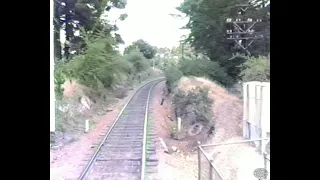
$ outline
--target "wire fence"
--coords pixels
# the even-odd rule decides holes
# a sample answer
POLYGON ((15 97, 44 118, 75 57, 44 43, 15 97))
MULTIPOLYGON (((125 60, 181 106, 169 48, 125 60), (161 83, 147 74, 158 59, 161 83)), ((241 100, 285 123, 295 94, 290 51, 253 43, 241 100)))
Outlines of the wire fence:
POLYGON ((211 159, 210 159, 201 146, 199 146, 198 151, 198 168, 199 166, 198 175, 198 179, 201 180, 223 180, 219 173, 215 169, 211 159))
MULTIPOLYGON (((270 150, 266 150, 265 152, 258 151, 262 148, 256 148, 254 144, 255 141, 270 141, 267 139, 261 139, 257 140, 249 140, 217 144, 202 145, 198 147, 198 180, 239 180, 246 179, 244 180, 253 179, 269 179, 270 169, 270 150)), ((269 149, 269 146, 264 149, 269 149)))

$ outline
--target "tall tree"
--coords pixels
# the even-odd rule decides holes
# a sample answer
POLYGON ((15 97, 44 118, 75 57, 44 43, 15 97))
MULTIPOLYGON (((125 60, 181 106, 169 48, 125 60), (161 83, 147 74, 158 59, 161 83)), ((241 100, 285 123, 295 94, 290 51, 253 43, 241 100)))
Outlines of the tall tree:
POLYGON ((152 46, 148 43, 145 41, 141 39, 138 40, 132 43, 132 45, 129 45, 129 46, 125 48, 124 54, 128 54, 132 49, 134 49, 138 48, 142 54, 143 54, 146 59, 152 59, 155 55, 157 53, 156 48, 152 46))
POLYGON ((65 43, 64 52, 66 59, 69 59, 69 53, 70 55, 69 49, 70 51, 70 42, 72 39, 74 35, 74 28, 73 24, 75 8, 76 0, 64 0, 64 3, 65 5, 63 9, 63 13, 65 20, 65 31, 66 39, 65 43))
POLYGON ((60 36, 61 24, 60 19, 62 8, 62 6, 60 2, 56 0, 54 0, 54 23, 53 21, 54 27, 54 49, 55 59, 60 60, 62 59, 62 54, 61 47, 60 36))
MULTIPOLYGON (((109 24, 109 23, 101 18, 102 14, 108 11, 112 8, 125 8, 127 1, 125 0, 55 0, 55 19, 54 23, 55 31, 55 53, 57 59, 61 59, 61 52, 60 33, 60 29, 64 29, 65 31, 66 44, 64 46, 64 54, 66 58, 69 58, 69 52, 72 50, 77 50, 79 54, 80 50, 85 47, 85 43, 80 34, 80 36, 75 37, 74 32, 78 30, 82 30, 81 33, 84 31, 99 34, 101 30, 107 33, 117 30, 117 26, 109 24)), ((116 33, 115 38, 118 43, 124 43, 120 35, 116 33)), ((126 15, 122 15, 121 19, 125 19, 126 15)))
MULTIPOLYGON (((234 46, 234 42, 226 40, 226 19, 232 17, 236 13, 235 9, 237 4, 249 3, 247 0, 185 0, 177 9, 188 17, 189 21, 184 28, 190 29, 191 33, 187 39, 195 50, 209 57, 211 61, 215 61, 219 63, 220 66, 226 69, 227 74, 236 80, 241 70, 239 66, 245 62, 245 58, 236 58, 229 60, 231 54, 236 51, 232 47, 234 46)), ((251 48, 253 48, 252 55, 263 55, 268 52, 268 45, 269 41, 268 36, 264 39, 251 48)), ((265 34, 268 34, 269 23, 265 18, 263 21, 257 28, 257 30, 266 30, 265 34)), ((250 14, 251 18, 261 18, 262 14, 266 15, 265 11, 259 8, 259 11, 254 11, 250 14)))

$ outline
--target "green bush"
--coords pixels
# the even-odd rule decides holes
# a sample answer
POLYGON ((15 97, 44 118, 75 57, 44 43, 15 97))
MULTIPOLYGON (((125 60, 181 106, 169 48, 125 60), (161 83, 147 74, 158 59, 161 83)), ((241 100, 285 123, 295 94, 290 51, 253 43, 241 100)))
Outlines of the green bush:
POLYGON ((115 65, 122 71, 127 74, 132 75, 134 72, 134 68, 132 63, 131 63, 121 56, 118 56, 115 61, 115 65))
POLYGON ((84 54, 75 57, 69 62, 65 65, 64 69, 65 73, 71 78, 77 79, 79 83, 97 90, 101 88, 107 88, 116 83, 118 83, 116 78, 124 74, 126 75, 132 73, 132 64, 124 59, 117 51, 113 50, 113 47, 111 46, 112 42, 109 38, 105 37, 100 37, 94 39, 87 43, 87 48, 84 54))
POLYGON ((232 79, 228 76, 223 68, 216 62, 211 61, 204 59, 197 59, 193 60, 181 60, 179 63, 179 68, 182 73, 187 76, 207 77, 208 78, 221 84, 225 86, 229 86, 233 83, 232 79))
POLYGON ((197 88, 192 91, 187 93, 180 90, 175 91, 174 95, 173 96, 173 102, 175 106, 175 113, 176 111, 178 117, 182 117, 183 121, 185 121, 184 124, 189 125, 191 125, 198 122, 201 122, 206 125, 213 126, 214 126, 213 114, 212 110, 213 100, 208 97, 208 90, 197 87, 197 88))
POLYGON ((183 73, 177 68, 173 66, 170 66, 165 69, 165 71, 166 83, 169 93, 171 93, 174 88, 176 84, 181 78, 183 75, 183 73))
POLYGON ((150 69, 150 62, 144 57, 142 53, 136 50, 131 50, 129 53, 124 56, 124 57, 128 62, 132 63, 133 66, 136 72, 141 72, 147 70, 149 67, 150 69))
POLYGON ((267 57, 261 56, 257 57, 249 57, 246 62, 242 65, 243 71, 241 71, 240 76, 242 77, 242 81, 246 82, 251 81, 256 81, 269 82, 270 80, 270 61, 267 57))

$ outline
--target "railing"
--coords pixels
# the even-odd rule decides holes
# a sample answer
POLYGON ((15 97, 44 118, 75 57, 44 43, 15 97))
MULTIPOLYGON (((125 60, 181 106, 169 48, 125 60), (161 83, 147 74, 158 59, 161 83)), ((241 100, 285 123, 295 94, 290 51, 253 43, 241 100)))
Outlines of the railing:
MULTIPOLYGON (((214 149, 213 147, 222 146, 227 146, 246 143, 252 143, 256 141, 271 141, 268 139, 258 139, 256 140, 247 140, 235 142, 224 143, 214 144, 202 145, 198 147, 198 180, 229 180, 229 178, 223 178, 224 176, 217 168, 215 164, 215 160, 211 153, 214 149)), ((268 172, 269 175, 270 173, 270 156, 269 154, 270 150, 267 151, 269 152, 263 152, 263 155, 261 155, 261 158, 263 158, 263 163, 264 167, 268 172)), ((248 164, 250 163, 249 161, 248 164)), ((260 167, 255 167, 258 168, 260 167)))
POLYGON ((198 180, 223 180, 221 176, 214 166, 212 162, 211 158, 209 158, 207 154, 205 152, 201 146, 199 146, 198 149, 198 180))

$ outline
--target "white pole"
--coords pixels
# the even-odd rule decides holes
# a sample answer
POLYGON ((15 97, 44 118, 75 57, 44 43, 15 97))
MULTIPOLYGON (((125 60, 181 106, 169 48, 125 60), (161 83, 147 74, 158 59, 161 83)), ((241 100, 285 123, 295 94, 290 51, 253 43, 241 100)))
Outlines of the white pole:
POLYGON ((181 118, 179 117, 177 118, 178 128, 178 132, 182 131, 181 130, 181 118))
POLYGON ((85 132, 88 132, 89 130, 89 120, 85 120, 85 132))
POLYGON ((53 11, 54 5, 53 0, 51 0, 50 3, 50 132, 54 132, 55 130, 55 100, 54 81, 54 36, 54 28, 53 24, 54 18, 54 9, 53 11))

